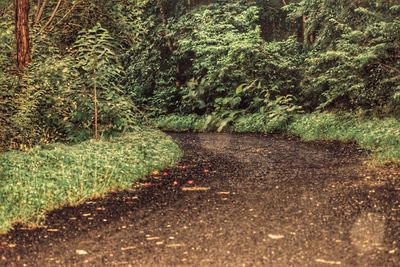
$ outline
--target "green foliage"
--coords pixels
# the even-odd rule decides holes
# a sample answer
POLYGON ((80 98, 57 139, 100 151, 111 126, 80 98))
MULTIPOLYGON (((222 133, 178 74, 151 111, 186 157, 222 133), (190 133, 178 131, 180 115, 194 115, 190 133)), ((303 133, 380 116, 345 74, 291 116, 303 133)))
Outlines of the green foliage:
POLYGON ((0 150, 5 147, 7 142, 13 134, 14 130, 11 123, 10 118, 13 112, 13 97, 17 83, 17 78, 13 74, 12 70, 13 58, 15 47, 14 40, 13 27, 11 23, 6 22, 2 21, 0 24, 0 93, 0 150))
MULTIPOLYGON (((361 112, 378 117, 388 116, 398 118, 400 114, 400 26, 398 1, 372 0, 351 1, 313 0, 292 1, 266 0, 165 1, 147 0, 111 1, 89 0, 85 1, 64 1, 49 28, 39 35, 38 31, 50 15, 52 2, 39 23, 32 31, 33 62, 20 77, 15 77, 12 7, 0 12, 0 68, 0 85, 6 89, 1 92, 0 136, 3 146, 6 141, 26 144, 59 140, 81 141, 92 135, 93 121, 93 83, 98 84, 101 132, 107 136, 131 128, 136 124, 137 107, 143 110, 151 117, 179 113, 175 118, 168 116, 161 118, 159 123, 183 129, 221 129, 232 127, 240 131, 259 129, 264 132, 284 131, 298 112, 319 110, 361 112), (202 119, 190 116, 180 118, 186 114, 198 114, 202 119), (195 121, 201 120, 200 127, 194 126, 195 121)), ((36 2, 32 2, 34 11, 36 2)))
MULTIPOLYGON (((1 124, 5 125, 0 132, 1 140, 7 140, 3 147, 18 147, 22 144, 30 146, 37 143, 46 143, 58 140, 81 141, 90 138, 93 132, 93 81, 97 83, 100 118, 100 133, 107 136, 130 129, 137 125, 137 111, 130 98, 125 95, 122 83, 124 72, 114 51, 116 50, 113 40, 108 31, 97 25, 92 29, 81 32, 72 50, 67 54, 63 54, 49 36, 33 36, 32 49, 33 53, 32 62, 20 77, 14 75, 0 76, 0 84, 9 89, 2 92, 2 106, 5 116, 1 118, 1 124)), ((2 61, 5 69, 12 70, 10 57, 2 61)), ((11 29, 7 36, 11 35, 11 29)), ((4 42, 3 46, 8 43, 4 42)))
POLYGON ((159 13, 159 8, 154 1, 149 1, 136 17, 137 27, 143 30, 138 32, 138 42, 127 51, 124 58, 126 65, 126 83, 125 81, 126 90, 137 105, 141 108, 145 109, 149 115, 157 115, 170 113, 176 110, 180 101, 179 94, 179 90, 176 86, 176 67, 171 57, 171 53, 167 45, 167 40, 165 32, 165 28, 159 13))
POLYGON ((14 111, 11 117, 12 124, 16 131, 12 139, 12 145, 27 144, 31 145, 40 141, 47 142, 53 141, 59 139, 64 133, 63 129, 64 123, 62 115, 64 111, 57 102, 65 101, 62 96, 64 88, 72 87, 76 89, 79 85, 79 77, 73 68, 73 61, 71 57, 62 57, 56 47, 49 40, 36 38, 32 48, 38 52, 33 55, 33 61, 19 79, 19 82, 13 96, 13 101, 14 111))
POLYGON ((157 127, 163 130, 168 131, 173 131, 180 132, 184 131, 201 132, 205 130, 206 126, 206 118, 194 114, 190 115, 186 115, 170 114, 171 115, 157 117, 151 121, 157 127))
POLYGON ((114 39, 110 36, 109 32, 98 24, 90 30, 83 30, 78 37, 73 47, 75 51, 76 62, 76 66, 84 82, 82 87, 79 91, 70 92, 74 94, 73 98, 76 102, 76 110, 65 119, 71 121, 73 125, 69 130, 76 133, 72 136, 81 135, 86 132, 88 138, 92 130, 94 107, 93 108, 94 101, 98 101, 99 111, 99 123, 101 127, 100 132, 107 135, 117 131, 123 131, 135 124, 135 115, 133 111, 134 107, 131 101, 124 94, 121 81, 124 74, 123 69, 115 53, 115 48, 114 39), (96 85, 97 91, 97 99, 93 101, 93 90, 96 85))
POLYGON ((306 140, 329 140, 354 141, 362 147, 372 152, 377 158, 383 162, 389 162, 400 163, 400 122, 394 118, 380 119, 356 119, 353 114, 336 115, 332 113, 314 113, 300 116, 289 126, 289 131, 301 137, 306 140))
POLYGON ((302 59, 299 53, 299 46, 293 38, 282 42, 267 43, 262 39, 260 27, 258 24, 260 9, 254 1, 217 1, 211 4, 198 6, 170 17, 168 25, 164 25, 156 8, 149 6, 146 12, 148 33, 144 37, 140 46, 130 50, 130 64, 128 70, 129 86, 136 103, 144 107, 154 115, 176 112, 193 112, 201 114, 212 112, 220 107, 222 98, 235 98, 234 93, 235 88, 243 83, 250 82, 255 79, 261 79, 266 87, 278 90, 284 95, 299 90, 298 85, 301 78, 298 66, 302 59), (168 46, 169 41, 173 43, 173 48, 168 46))
POLYGON ((390 114, 399 115, 400 64, 398 59, 400 55, 400 33, 399 6, 395 1, 343 1, 339 3, 335 1, 326 0, 324 1, 303 1, 301 12, 309 18, 307 23, 309 34, 313 34, 316 38, 314 44, 315 50, 311 52, 307 62, 307 67, 303 84, 304 88, 303 94, 305 105, 312 108, 318 107, 319 109, 336 108, 348 110, 361 108, 365 110, 370 110, 378 114, 390 114))
POLYGON ((282 116, 276 117, 271 118, 262 113, 251 114, 245 115, 239 118, 232 126, 232 131, 240 133, 282 133, 286 132, 290 119, 286 115, 282 116))
MULTIPOLYGON (((112 36, 116 39, 120 46, 125 49, 130 46, 135 44, 139 41, 138 37, 143 30, 138 19, 144 7, 151 0, 86 0, 84 1, 79 0, 75 1, 62 1, 60 8, 55 17, 52 24, 48 27, 45 33, 51 35, 52 39, 56 41, 65 50, 74 43, 82 29, 91 29, 99 23, 110 32, 112 36)), ((55 4, 55 1, 50 1, 44 15, 37 28, 41 28, 46 21, 55 4)), ((37 10, 36 2, 31 2, 32 10, 37 10)), ((120 52, 124 52, 121 48, 120 52)))
POLYGON ((192 67, 188 76, 192 78, 186 89, 184 100, 194 102, 186 104, 199 109, 209 108, 216 98, 226 96, 229 91, 236 87, 241 83, 253 78, 252 73, 258 71, 253 60, 258 57, 262 42, 259 28, 255 22, 258 18, 258 9, 255 5, 248 4, 242 1, 228 1, 199 7, 180 17, 178 21, 173 24, 173 38, 177 39, 175 55, 178 61, 192 61, 192 67), (185 29, 192 29, 191 32, 185 29))
POLYGON ((0 221, 0 233, 11 229, 13 223, 39 223, 43 218, 46 212, 68 205, 75 205, 83 202, 88 199, 101 196, 110 191, 126 189, 131 187, 133 183, 155 169, 161 169, 172 166, 178 162, 182 154, 179 148, 170 138, 157 131, 146 129, 142 129, 108 141, 88 141, 72 146, 68 146, 60 144, 53 144, 43 148, 37 147, 27 152, 9 152, 0 154, 0 221))
MULTIPOLYGON (((234 91, 241 83, 248 83, 258 78, 265 89, 277 91, 277 94, 289 94, 298 90, 297 85, 299 81, 298 65, 302 58, 298 56, 300 49, 294 38, 281 42, 273 42, 267 43, 263 41, 258 23, 260 10, 253 2, 235 1, 223 2, 201 7, 194 10, 181 18, 173 27, 181 29, 182 33, 177 35, 177 49, 175 53, 180 60, 192 60, 192 67, 188 76, 192 78, 185 84, 183 100, 186 105, 191 106, 198 110, 204 109, 209 112, 217 109, 226 102, 238 102, 234 91), (185 29, 193 29, 192 33, 184 30, 185 29), (192 57, 184 58, 188 55, 193 55, 192 57)), ((237 107, 248 106, 244 98, 244 102, 237 107)), ((251 95, 246 97, 251 100, 251 95)))

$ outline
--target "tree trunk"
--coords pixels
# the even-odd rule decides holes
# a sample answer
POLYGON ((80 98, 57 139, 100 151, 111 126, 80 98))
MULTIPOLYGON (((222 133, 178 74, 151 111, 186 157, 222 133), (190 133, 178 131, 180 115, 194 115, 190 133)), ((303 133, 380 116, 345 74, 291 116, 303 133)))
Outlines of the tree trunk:
POLYGON ((299 43, 305 43, 306 40, 305 35, 305 22, 303 16, 298 18, 297 18, 296 22, 297 26, 297 39, 299 43))
POLYGON ((25 67, 29 64, 30 60, 30 54, 29 31, 29 0, 14 0, 15 16, 15 28, 17 55, 17 69, 21 69, 25 67))

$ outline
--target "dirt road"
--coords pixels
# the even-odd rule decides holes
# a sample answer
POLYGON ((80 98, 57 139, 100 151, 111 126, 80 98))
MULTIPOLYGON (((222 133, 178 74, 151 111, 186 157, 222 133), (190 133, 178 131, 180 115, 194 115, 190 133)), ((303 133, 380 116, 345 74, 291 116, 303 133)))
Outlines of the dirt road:
POLYGON ((67 208, 49 214, 44 227, 34 230, 18 229, 6 236, 0 236, 0 266, 374 266, 400 266, 400 170, 394 167, 378 168, 364 165, 365 154, 353 145, 333 142, 303 142, 295 138, 275 136, 216 134, 172 134, 186 152, 183 162, 175 169, 153 174, 153 179, 130 191, 110 194, 105 199, 90 201, 78 207, 67 208))

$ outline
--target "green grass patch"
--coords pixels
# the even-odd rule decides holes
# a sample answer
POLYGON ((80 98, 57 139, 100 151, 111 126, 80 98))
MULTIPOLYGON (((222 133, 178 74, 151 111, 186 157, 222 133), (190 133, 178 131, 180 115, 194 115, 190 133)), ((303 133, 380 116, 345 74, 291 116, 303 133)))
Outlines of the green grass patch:
POLYGON ((339 115, 331 113, 314 113, 296 117, 289 127, 289 132, 299 136, 305 140, 328 140, 355 141, 360 147, 370 151, 377 159, 383 163, 400 163, 400 121, 393 118, 379 119, 369 119, 355 118, 349 114, 345 114, 339 115))
POLYGON ((242 133, 282 133, 286 131, 288 126, 289 118, 285 116, 277 116, 273 118, 269 118, 262 114, 256 113, 258 114, 253 114, 245 115, 241 117, 232 125, 231 129, 233 132, 242 133))
POLYGON ((184 115, 170 114, 172 115, 163 116, 153 119, 152 122, 155 126, 161 129, 166 131, 183 132, 189 131, 194 132, 200 132, 205 131, 206 127, 206 117, 202 117, 197 115, 184 115))
POLYGON ((27 152, 20 152, 14 151, 0 154, 0 231, 5 232, 11 229, 14 223, 37 224, 42 220, 46 212, 69 205, 75 205, 92 198, 99 197, 110 191, 120 190, 132 187, 132 183, 142 178, 155 169, 161 169, 172 166, 180 160, 182 154, 179 148, 171 138, 156 130, 144 129, 114 139, 110 141, 89 141, 71 146, 56 144, 43 148, 36 147, 27 152))

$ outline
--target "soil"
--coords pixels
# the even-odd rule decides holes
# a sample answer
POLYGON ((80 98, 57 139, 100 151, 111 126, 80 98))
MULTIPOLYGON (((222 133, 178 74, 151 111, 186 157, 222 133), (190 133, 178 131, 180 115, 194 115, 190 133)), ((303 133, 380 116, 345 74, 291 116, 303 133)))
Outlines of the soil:
POLYGON ((366 154, 354 145, 335 142, 304 142, 296 138, 280 136, 216 134, 194 134, 182 133, 172 135, 181 145, 185 152, 184 158, 178 167, 153 174, 148 180, 128 191, 111 193, 102 199, 92 200, 76 207, 67 207, 48 214, 42 227, 30 230, 18 225, 10 234, 0 236, 0 266, 374 266, 400 266, 400 169, 395 167, 375 167, 365 164, 366 154))

